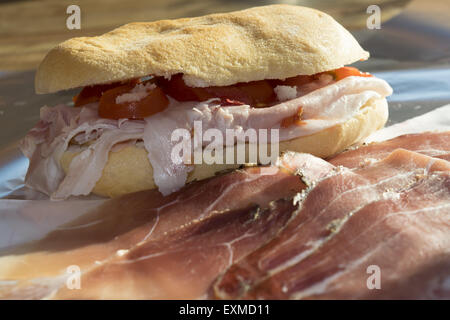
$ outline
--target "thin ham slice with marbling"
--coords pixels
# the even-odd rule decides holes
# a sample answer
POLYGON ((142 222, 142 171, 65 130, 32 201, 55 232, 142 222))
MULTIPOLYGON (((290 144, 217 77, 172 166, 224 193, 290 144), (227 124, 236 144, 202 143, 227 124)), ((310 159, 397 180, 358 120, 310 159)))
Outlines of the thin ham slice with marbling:
POLYGON ((268 243, 231 267, 213 286, 211 292, 215 298, 236 299, 343 299, 370 298, 450 298, 448 283, 450 274, 450 162, 402 149, 397 149, 383 159, 352 170, 343 167, 334 174, 319 181, 303 198, 300 211, 280 234, 268 243), (380 289, 375 289, 370 279, 374 269, 381 273, 380 289))
POLYGON ((444 159, 450 161, 450 131, 445 132, 429 132, 417 134, 408 134, 385 141, 381 142, 373 143, 348 151, 342 153, 330 159, 330 162, 335 165, 342 165, 349 168, 360 166, 385 157, 391 152, 398 148, 402 148, 433 157, 444 159))
MULTIPOLYGON (((110 200, 88 214, 67 225, 60 227, 40 241, 3 251, 0 256, 0 298, 49 298, 53 297, 92 298, 200 298, 205 296, 209 287, 216 277, 235 261, 251 252, 270 239, 285 225, 295 211, 292 197, 306 187, 299 178, 281 164, 269 172, 258 167, 250 167, 190 184, 180 191, 164 197, 156 190, 143 191, 110 200), (77 265, 83 273, 82 282, 83 290, 65 290, 66 268, 71 265, 77 265), (276 199, 288 199, 277 203, 271 203, 276 199), (105 290, 106 286, 112 290, 105 290)), ((327 163, 319 158, 312 159, 307 155, 298 155, 289 161, 291 167, 304 167, 306 162, 316 161, 321 164, 327 163)))
MULTIPOLYGON (((40 241, 3 251, 0 258, 0 297, 5 298, 148 298, 156 299, 247 298, 297 299, 324 298, 449 298, 448 281, 450 274, 450 163, 445 160, 398 148, 411 146, 407 137, 400 137, 389 142, 396 149, 360 166, 358 160, 353 168, 335 166, 312 155, 289 152, 283 155, 273 167, 249 167, 187 185, 181 190, 164 197, 156 190, 139 192, 104 202, 99 208, 69 224, 60 227, 40 241), (66 287, 67 269, 71 265, 80 266, 82 290, 70 290, 66 287), (379 268, 381 275, 381 289, 368 289, 368 280, 374 268, 379 268)), ((429 141, 426 134, 416 136, 415 150, 422 150, 429 141)), ((442 141, 433 145, 433 150, 442 150, 446 144, 442 141)))

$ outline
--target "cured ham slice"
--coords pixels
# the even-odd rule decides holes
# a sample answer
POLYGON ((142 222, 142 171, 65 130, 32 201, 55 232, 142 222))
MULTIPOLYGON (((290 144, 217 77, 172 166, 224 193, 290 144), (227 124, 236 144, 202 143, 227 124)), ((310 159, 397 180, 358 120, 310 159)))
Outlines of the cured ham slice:
POLYGON ((250 167, 188 185, 183 190, 164 197, 155 190, 139 192, 108 201, 96 210, 53 232, 43 239, 32 244, 2 252, 0 256, 0 298, 46 298, 50 297, 105 298, 203 298, 213 280, 237 259, 251 252, 275 236, 296 211, 291 198, 306 187, 293 173, 293 169, 314 166, 315 161, 327 171, 330 166, 325 161, 308 155, 290 154, 289 168, 284 169, 283 161, 276 167, 268 168, 250 167), (81 281, 83 290, 64 290, 67 276, 66 267, 77 265, 84 274, 81 281), (274 203, 272 199, 289 199, 274 203))
POLYGON ((450 298, 448 284, 450 273, 450 162, 402 149, 397 149, 383 159, 353 170, 342 167, 339 173, 324 178, 312 188, 301 203, 301 209, 280 234, 268 243, 232 266, 213 286, 211 291, 214 297, 230 299, 315 299, 319 298, 340 299, 373 298, 450 298), (380 289, 369 290, 368 284, 373 268, 380 272, 380 289))
POLYGON ((181 190, 165 197, 155 190, 145 191, 106 201, 89 213, 47 235, 44 239, 0 252, 0 298, 95 298, 200 299, 204 298, 257 299, 311 299, 315 298, 346 299, 369 298, 450 298, 449 284, 450 270, 450 162, 424 154, 424 150, 446 151, 448 140, 428 134, 401 137, 384 143, 370 145, 342 154, 328 162, 310 155, 289 152, 280 157, 274 167, 248 167, 187 185, 181 190), (81 290, 69 290, 66 286, 68 278, 67 267, 78 266, 81 272, 81 290), (377 267, 380 273, 380 289, 369 289, 371 274, 377 267), (369 155, 373 160, 360 164, 369 155), (399 149, 403 146, 420 152, 399 149))
POLYGON ((207 291, 213 281, 232 264, 270 239, 282 228, 291 217, 295 210, 292 201, 280 201, 272 204, 270 208, 263 210, 256 206, 252 206, 248 208, 218 213, 204 220, 200 223, 194 223, 167 235, 159 241, 148 241, 128 251, 122 251, 122 255, 118 255, 94 268, 81 277, 81 282, 86 284, 83 290, 77 291, 64 288, 52 297, 57 299, 78 298, 126 299, 130 297, 137 299, 195 299, 206 298, 207 291))
POLYGON ((402 148, 413 151, 433 157, 444 159, 450 161, 450 131, 445 132, 432 132, 417 134, 409 134, 394 138, 383 142, 375 143, 360 147, 354 150, 347 151, 330 159, 330 162, 335 165, 340 165, 351 168, 366 164, 371 161, 381 159, 385 157, 397 148, 402 148))

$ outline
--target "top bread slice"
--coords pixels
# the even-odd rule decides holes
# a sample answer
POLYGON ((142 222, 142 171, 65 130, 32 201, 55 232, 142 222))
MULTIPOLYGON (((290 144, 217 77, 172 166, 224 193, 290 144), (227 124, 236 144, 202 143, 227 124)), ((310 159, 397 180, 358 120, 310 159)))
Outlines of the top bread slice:
POLYGON ((369 57, 369 53, 363 50, 351 34, 330 16, 320 11, 304 7, 288 5, 269 5, 228 13, 207 15, 200 17, 127 24, 103 35, 95 37, 82 37, 70 39, 58 45, 49 52, 39 66, 36 74, 35 87, 37 93, 50 93, 83 86, 113 82, 151 75, 170 77, 175 74, 182 73, 186 84, 193 87, 222 86, 237 83, 268 79, 282 79, 298 75, 309 75, 338 68, 369 57))

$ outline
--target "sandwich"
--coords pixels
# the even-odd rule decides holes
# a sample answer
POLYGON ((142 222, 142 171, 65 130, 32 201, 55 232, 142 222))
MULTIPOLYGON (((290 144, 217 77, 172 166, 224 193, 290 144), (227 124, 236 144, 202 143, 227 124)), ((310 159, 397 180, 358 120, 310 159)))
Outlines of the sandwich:
POLYGON ((249 145, 254 143, 245 132, 251 129, 261 132, 277 132, 263 139, 258 134, 258 147, 264 144, 277 152, 274 157, 287 150, 308 153, 325 159, 357 143, 384 125, 388 116, 386 97, 392 93, 391 87, 383 80, 350 66, 354 62, 368 59, 369 55, 346 29, 327 14, 310 8, 288 5, 269 5, 229 13, 208 15, 201 17, 128 24, 100 36, 69 39, 52 49, 40 64, 36 73, 35 88, 39 95, 77 88, 81 88, 71 103, 41 108, 40 121, 22 140, 21 149, 30 160, 25 184, 58 200, 89 194, 111 197, 142 190, 158 188, 164 196, 176 191, 191 181, 208 178, 224 170, 239 168, 244 162, 265 164, 249 145), (196 140, 179 153, 180 141, 197 136, 196 125, 225 137, 230 129, 238 133, 229 141, 214 144, 212 155, 222 157, 236 144, 244 145, 245 155, 242 161, 220 161, 192 161, 196 151, 207 151, 213 138, 196 140))

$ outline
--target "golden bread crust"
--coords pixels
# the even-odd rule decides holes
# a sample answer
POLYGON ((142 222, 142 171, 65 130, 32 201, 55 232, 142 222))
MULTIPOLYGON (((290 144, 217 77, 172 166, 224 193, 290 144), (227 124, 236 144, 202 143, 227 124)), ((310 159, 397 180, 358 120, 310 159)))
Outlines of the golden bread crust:
POLYGON ((330 16, 317 10, 298 6, 286 5, 272 5, 252 8, 229 13, 215 14, 200 17, 127 24, 103 35, 95 37, 83 37, 70 39, 58 45, 48 53, 38 68, 35 80, 36 93, 49 93, 89 85, 118 81, 150 75, 169 76, 183 72, 185 82, 192 87, 221 86, 265 79, 282 79, 298 75, 309 75, 338 68, 362 59, 368 59, 369 53, 363 50, 351 34, 330 16))

